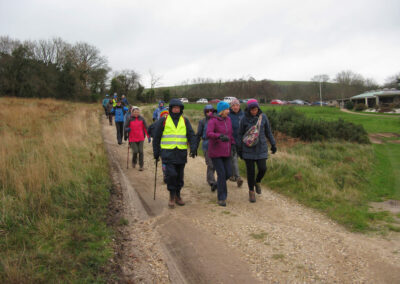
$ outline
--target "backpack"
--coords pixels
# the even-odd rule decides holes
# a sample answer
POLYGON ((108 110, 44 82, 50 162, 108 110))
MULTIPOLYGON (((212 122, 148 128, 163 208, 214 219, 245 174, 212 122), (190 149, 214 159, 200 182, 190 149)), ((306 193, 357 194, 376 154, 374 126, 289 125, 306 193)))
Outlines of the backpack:
POLYGON ((262 119, 262 114, 260 114, 258 119, 257 123, 249 128, 243 136, 242 142, 248 147, 253 147, 258 143, 259 139, 260 127, 262 119))

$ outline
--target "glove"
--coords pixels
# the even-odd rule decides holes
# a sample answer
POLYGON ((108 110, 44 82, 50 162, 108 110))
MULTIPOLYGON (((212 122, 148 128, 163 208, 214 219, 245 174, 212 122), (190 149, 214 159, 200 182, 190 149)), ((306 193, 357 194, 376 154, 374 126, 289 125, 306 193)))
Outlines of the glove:
POLYGON ((128 138, 127 132, 124 136, 124 140, 125 142, 128 138))
POLYGON ((197 150, 192 151, 190 153, 190 157, 195 158, 197 155, 197 150))
POLYGON ((148 143, 151 143, 151 137, 148 137, 148 143))
POLYGON ((236 144, 232 144, 231 146, 232 152, 233 154, 237 153, 236 144))
POLYGON ((125 132, 129 132, 128 133, 132 130, 129 128, 125 128, 125 132))
POLYGON ((228 142, 230 140, 229 137, 223 134, 222 133, 219 137, 219 139, 223 142, 228 142))
POLYGON ((155 158, 156 162, 159 162, 160 159, 158 155, 154 155, 154 160, 155 158))
POLYGON ((272 145, 271 148, 271 153, 274 154, 276 153, 277 149, 275 145, 272 145))

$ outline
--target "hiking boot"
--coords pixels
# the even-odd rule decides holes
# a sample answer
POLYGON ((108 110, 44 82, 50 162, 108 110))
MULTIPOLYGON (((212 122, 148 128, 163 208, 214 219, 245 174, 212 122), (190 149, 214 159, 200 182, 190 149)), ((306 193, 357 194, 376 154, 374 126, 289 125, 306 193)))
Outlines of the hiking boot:
POLYGON ((235 176, 231 176, 229 179, 230 181, 235 182, 237 181, 237 178, 235 176))
POLYGON ((240 187, 242 186, 243 182, 243 181, 239 176, 237 179, 237 186, 240 187))
POLYGON ((255 193, 254 191, 249 191, 249 200, 251 203, 255 203, 256 202, 255 193))
POLYGON ((226 201, 224 200, 218 200, 218 205, 221 206, 226 207, 226 201))
POLYGON ((256 183, 255 186, 256 190, 255 188, 257 194, 261 194, 261 187, 260 183, 256 183))
POLYGON ((215 183, 211 185, 211 190, 213 193, 216 189, 217 191, 217 183, 215 183))
POLYGON ((175 206, 175 199, 174 198, 170 198, 168 203, 168 207, 171 209, 173 209, 175 206))
POLYGON ((175 203, 180 206, 184 206, 185 204, 185 203, 182 199, 181 197, 175 196, 175 203))
POLYGON ((144 169, 145 168, 141 167, 140 166, 139 171, 143 171, 144 169))

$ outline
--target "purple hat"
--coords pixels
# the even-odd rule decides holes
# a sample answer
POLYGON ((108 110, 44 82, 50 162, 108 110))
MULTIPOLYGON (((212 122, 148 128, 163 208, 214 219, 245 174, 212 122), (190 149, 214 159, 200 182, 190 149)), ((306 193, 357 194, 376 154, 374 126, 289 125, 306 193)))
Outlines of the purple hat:
POLYGON ((255 107, 259 108, 258 101, 256 99, 252 99, 247 102, 247 107, 250 109, 255 107))

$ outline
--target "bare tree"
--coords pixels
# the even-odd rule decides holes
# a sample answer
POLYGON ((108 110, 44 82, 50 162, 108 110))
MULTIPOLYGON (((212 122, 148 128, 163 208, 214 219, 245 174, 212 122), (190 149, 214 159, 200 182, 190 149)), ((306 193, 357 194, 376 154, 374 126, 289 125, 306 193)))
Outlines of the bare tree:
POLYGON ((150 79, 150 83, 151 89, 153 89, 158 85, 159 85, 162 78, 162 76, 161 75, 157 75, 151 70, 149 70, 150 79))
POLYGON ((22 43, 18 40, 15 40, 11 38, 8 36, 0 36, 0 53, 11 55, 13 50, 14 50, 22 43))

